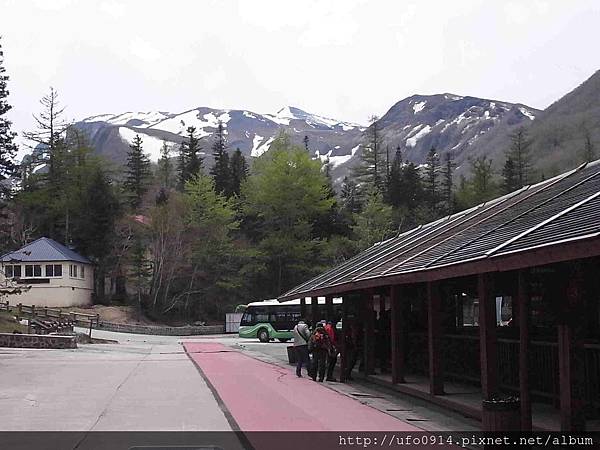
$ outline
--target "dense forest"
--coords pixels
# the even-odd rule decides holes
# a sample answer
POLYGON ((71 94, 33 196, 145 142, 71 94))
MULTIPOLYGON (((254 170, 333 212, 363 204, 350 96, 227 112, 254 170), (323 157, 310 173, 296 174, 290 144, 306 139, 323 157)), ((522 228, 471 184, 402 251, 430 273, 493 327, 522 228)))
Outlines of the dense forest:
MULTIPOLYGON (((56 89, 41 99, 40 111, 33 111, 38 127, 22 135, 31 146, 31 154, 17 164, 15 135, 6 116, 11 107, 0 46, 0 250, 5 253, 44 235, 67 244, 95 263, 95 302, 103 304, 131 304, 151 319, 192 321, 219 318, 238 304, 273 297, 385 238, 410 228, 501 195, 540 179, 541 174, 535 174, 529 152, 532 142, 524 128, 507 137, 506 158, 502 173, 493 173, 491 162, 485 156, 470 161, 470 178, 454 179, 454 164, 450 154, 441 159, 432 147, 424 167, 403 161, 403 149, 399 146, 392 156, 382 145, 376 116, 365 131, 361 165, 344 180, 338 193, 334 190, 328 163, 310 157, 310 141, 305 137, 304 146, 294 146, 287 135, 280 134, 265 154, 248 161, 239 150, 228 147, 226 130, 220 123, 211 139, 200 139, 194 127, 189 127, 182 145, 175 147, 164 143, 159 162, 154 165, 145 153, 143 140, 138 136, 131 142, 125 166, 117 166, 97 157, 86 136, 64 120, 64 109, 56 89), (211 151, 215 165, 206 168, 203 156, 211 151)), ((595 155, 591 143, 585 156, 590 161, 595 155)))

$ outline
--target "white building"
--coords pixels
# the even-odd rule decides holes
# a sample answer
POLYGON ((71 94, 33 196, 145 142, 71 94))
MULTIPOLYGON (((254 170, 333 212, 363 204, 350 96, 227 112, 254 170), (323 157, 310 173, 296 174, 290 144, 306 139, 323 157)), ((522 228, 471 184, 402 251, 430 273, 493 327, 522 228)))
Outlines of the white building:
POLYGON ((30 286, 29 291, 16 295, 5 296, 2 301, 8 300, 11 304, 21 303, 27 305, 55 307, 66 307, 80 305, 88 305, 92 303, 92 294, 94 285, 92 264, 89 260, 63 245, 51 239, 42 237, 16 251, 3 255, 0 259, 2 270, 0 274, 3 284, 11 280, 18 285, 30 286))

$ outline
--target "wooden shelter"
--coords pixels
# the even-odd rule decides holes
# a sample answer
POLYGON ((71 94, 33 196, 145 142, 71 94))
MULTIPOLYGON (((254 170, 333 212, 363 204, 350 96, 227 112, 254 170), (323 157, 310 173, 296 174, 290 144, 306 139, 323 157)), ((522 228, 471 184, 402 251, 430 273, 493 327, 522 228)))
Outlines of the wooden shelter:
MULTIPOLYGON (((430 398, 446 399, 445 384, 451 380, 471 383, 481 389, 482 399, 490 399, 498 394, 517 394, 521 401, 521 428, 532 429, 532 401, 543 402, 560 410, 560 429, 580 430, 600 416, 600 168, 599 160, 550 179, 431 223, 423 225, 375 245, 340 265, 280 295, 279 300, 320 296, 344 298, 343 324, 345 332, 357 335, 364 375, 384 374, 391 365, 391 384, 402 385, 410 373, 428 377, 430 398)), ((342 348, 342 377, 349 362, 349 352, 342 348)))

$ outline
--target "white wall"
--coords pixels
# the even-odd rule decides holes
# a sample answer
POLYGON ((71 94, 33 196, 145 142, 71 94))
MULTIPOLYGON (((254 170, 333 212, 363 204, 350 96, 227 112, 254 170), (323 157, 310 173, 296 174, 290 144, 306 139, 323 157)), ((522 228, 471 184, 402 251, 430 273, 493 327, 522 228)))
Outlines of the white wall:
MULTIPOLYGON (((21 294, 6 296, 2 297, 2 302, 7 300, 13 305, 20 303, 28 305, 55 307, 64 307, 84 305, 88 305, 92 303, 92 295, 94 283, 93 276, 93 266, 61 261, 55 262, 38 262, 40 263, 29 262, 26 264, 40 264, 42 267, 42 276, 37 278, 48 278, 50 282, 42 284, 31 284, 31 289, 21 294), (45 264, 62 264, 62 277, 45 277, 45 264), (75 278, 69 276, 69 264, 74 264, 78 265, 78 275, 80 275, 81 266, 85 266, 84 278, 75 278)), ((25 272, 25 263, 22 263, 22 280, 26 281, 25 272)), ((4 282, 4 269, 0 273, 0 279, 4 282)), ((27 286, 27 282, 23 285, 27 286)))

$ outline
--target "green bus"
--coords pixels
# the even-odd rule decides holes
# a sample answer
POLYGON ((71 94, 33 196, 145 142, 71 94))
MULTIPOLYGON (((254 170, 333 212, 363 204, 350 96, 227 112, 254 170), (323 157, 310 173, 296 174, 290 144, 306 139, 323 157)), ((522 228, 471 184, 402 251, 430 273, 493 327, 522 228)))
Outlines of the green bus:
MULTIPOLYGON (((301 308, 299 299, 284 302, 279 302, 275 299, 249 303, 240 323, 239 332, 239 337, 244 338, 258 338, 259 341, 265 343, 275 339, 281 342, 286 342, 292 338, 292 330, 297 323, 301 316, 300 309, 301 308)), ((334 317, 341 318, 341 298, 333 298, 334 312, 334 317)), ((324 297, 318 297, 318 304, 319 317, 325 317, 326 309, 324 297)), ((306 298, 307 311, 310 311, 311 299, 306 298)))

